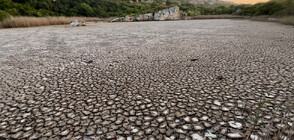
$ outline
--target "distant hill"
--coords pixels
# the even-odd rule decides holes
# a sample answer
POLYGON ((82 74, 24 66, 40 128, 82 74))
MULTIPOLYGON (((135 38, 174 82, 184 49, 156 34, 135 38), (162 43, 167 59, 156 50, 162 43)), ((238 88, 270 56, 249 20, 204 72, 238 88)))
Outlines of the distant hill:
POLYGON ((234 3, 226 1, 220 0, 169 0, 172 1, 182 3, 198 4, 204 5, 208 4, 206 5, 210 5, 225 4, 234 4, 234 3))
MULTIPOLYGON (((204 5, 212 5, 227 4, 234 4, 236 3, 220 0, 161 0, 166 3, 169 2, 180 4, 184 4, 187 3, 191 4, 204 5)), ((158 2, 155 0, 130 0, 133 2, 138 2, 149 3, 158 2)))

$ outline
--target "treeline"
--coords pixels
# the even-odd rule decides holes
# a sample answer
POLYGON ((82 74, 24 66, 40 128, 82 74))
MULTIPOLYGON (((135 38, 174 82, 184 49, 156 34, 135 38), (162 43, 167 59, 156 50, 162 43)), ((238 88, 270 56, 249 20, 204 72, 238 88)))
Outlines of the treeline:
MULTIPOLYGON (((37 17, 56 16, 76 16, 99 17, 115 17, 127 15, 133 15, 145 13, 154 12, 166 8, 177 5, 179 4, 168 1, 164 2, 162 0, 158 0, 153 3, 134 3, 127 0, 0 0, 0 21, 4 14, 6 18, 7 15, 18 16, 33 16, 37 17)), ((253 5, 203 5, 183 4, 179 5, 182 13, 186 12, 189 16, 202 15, 213 15, 230 14, 246 16, 270 15, 281 16, 290 15, 294 15, 294 0, 273 0, 266 3, 260 3, 253 5)))
POLYGON ((127 15, 132 15, 136 14, 152 12, 166 8, 167 8, 167 5, 155 3, 130 3, 129 1, 121 0, 0 0, 0 10, 5 11, 11 15, 16 16, 34 16, 38 17, 51 16, 76 16, 99 17, 113 17, 127 15))
POLYGON ((246 16, 252 16, 269 15, 274 17, 278 17, 289 16, 294 15, 294 0, 273 0, 266 3, 260 3, 253 5, 237 5, 236 8, 236 12, 233 14, 236 14, 246 16))
POLYGON ((216 6, 206 5, 200 5, 186 4, 180 5, 180 9, 186 12, 189 16, 202 15, 214 15, 229 14, 245 16, 253 16, 268 15, 278 17, 293 15, 294 15, 294 0, 274 0, 264 3, 258 3, 254 5, 248 5, 244 4, 240 5, 220 5, 216 6))

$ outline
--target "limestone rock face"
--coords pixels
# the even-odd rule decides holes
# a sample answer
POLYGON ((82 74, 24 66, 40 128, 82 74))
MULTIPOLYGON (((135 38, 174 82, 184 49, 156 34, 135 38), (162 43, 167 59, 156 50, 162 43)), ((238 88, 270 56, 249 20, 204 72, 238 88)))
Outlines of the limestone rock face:
POLYGON ((145 21, 149 21, 153 20, 153 13, 146 13, 148 14, 144 14, 143 19, 145 21))
POLYGON ((143 14, 132 16, 128 15, 124 17, 116 18, 111 20, 111 22, 124 22, 141 21, 150 21, 154 20, 158 21, 169 20, 179 20, 180 18, 180 11, 179 7, 175 6, 168 9, 164 9, 157 12, 153 14, 154 13, 149 13, 143 14))
POLYGON ((169 9, 169 17, 166 19, 171 20, 179 20, 180 18, 180 11, 179 7, 172 7, 170 8, 169 9))
POLYGON ((175 6, 177 7, 172 7, 168 9, 166 9, 159 11, 154 14, 154 20, 176 20, 180 19, 180 12, 179 7, 175 6))
POLYGON ((141 15, 135 15, 134 17, 134 21, 143 21, 144 19, 144 14, 139 14, 141 15))
POLYGON ((134 17, 132 16, 127 15, 127 17, 126 15, 123 19, 124 22, 130 22, 134 21, 134 17))
POLYGON ((120 22, 124 19, 120 18, 114 18, 116 19, 112 19, 111 22, 120 22))
POLYGON ((169 16, 169 9, 166 9, 159 11, 155 13, 154 14, 154 20, 166 20, 169 16))

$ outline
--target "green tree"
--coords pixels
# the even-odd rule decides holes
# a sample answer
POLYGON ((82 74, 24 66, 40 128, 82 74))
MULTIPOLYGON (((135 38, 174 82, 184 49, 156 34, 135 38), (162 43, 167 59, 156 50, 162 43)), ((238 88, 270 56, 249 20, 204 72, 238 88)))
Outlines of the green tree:
POLYGON ((11 15, 8 13, 4 11, 0 10, 0 21, 2 21, 10 17, 11 15))
POLYGON ((14 16, 20 16, 21 15, 18 10, 19 9, 13 8, 9 9, 8 9, 5 11, 14 16))
POLYGON ((47 2, 41 1, 43 2, 38 2, 36 6, 37 9, 41 9, 50 10, 49 4, 47 2))
POLYGON ((94 10, 93 12, 92 6, 91 8, 88 4, 84 3, 82 3, 77 7, 78 11, 78 15, 87 16, 93 16, 94 14, 94 10))

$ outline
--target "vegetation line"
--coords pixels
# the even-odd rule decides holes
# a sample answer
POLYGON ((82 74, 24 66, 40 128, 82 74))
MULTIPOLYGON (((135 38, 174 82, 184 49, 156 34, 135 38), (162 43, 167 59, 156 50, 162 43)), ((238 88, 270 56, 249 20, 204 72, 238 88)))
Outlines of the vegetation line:
POLYGON ((74 19, 78 19, 80 22, 93 21, 103 21, 108 19, 104 19, 93 17, 12 17, 7 19, 6 19, 2 22, 0 22, 0 28, 8 28, 27 27, 42 26, 53 25, 68 24, 72 22, 74 19))
POLYGON ((93 17, 100 18, 119 17, 127 15, 135 15, 147 13, 153 13, 160 10, 174 6, 179 6, 181 13, 193 19, 204 19, 225 18, 217 15, 227 15, 251 17, 256 17, 252 20, 264 20, 273 19, 285 24, 290 24, 294 25, 294 0, 274 0, 264 3, 260 3, 253 5, 239 5, 227 3, 216 4, 212 5, 208 4, 193 4, 181 1, 182 0, 156 0, 152 3, 135 2, 131 2, 128 0, 85 0, 74 1, 64 0, 0 0, 0 27, 10 28, 15 27, 26 27, 61 24, 67 24, 74 19, 71 17, 93 17), (263 19, 259 16, 268 17, 263 19), (39 19, 32 17, 43 17, 39 19))

